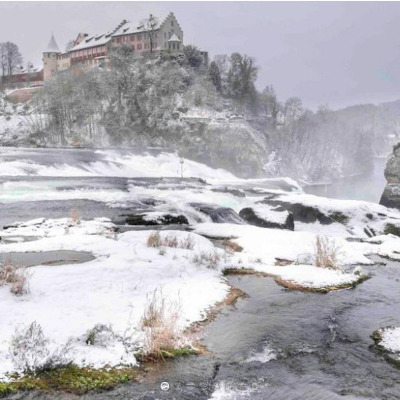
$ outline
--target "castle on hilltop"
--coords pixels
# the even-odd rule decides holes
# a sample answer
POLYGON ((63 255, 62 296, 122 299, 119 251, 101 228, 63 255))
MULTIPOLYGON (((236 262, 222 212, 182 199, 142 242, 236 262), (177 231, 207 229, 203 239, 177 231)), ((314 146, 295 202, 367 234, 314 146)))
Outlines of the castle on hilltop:
POLYGON ((183 43, 183 31, 174 14, 170 12, 167 17, 150 31, 141 23, 134 23, 123 20, 120 24, 110 31, 104 33, 93 35, 85 33, 79 33, 73 43, 71 48, 64 52, 60 51, 53 34, 46 49, 43 53, 43 80, 46 81, 50 80, 55 72, 64 70, 77 68, 83 70, 107 65, 111 49, 123 44, 128 45, 134 50, 138 57, 141 57, 144 53, 152 51, 154 52, 165 51, 175 52, 181 50, 183 43))

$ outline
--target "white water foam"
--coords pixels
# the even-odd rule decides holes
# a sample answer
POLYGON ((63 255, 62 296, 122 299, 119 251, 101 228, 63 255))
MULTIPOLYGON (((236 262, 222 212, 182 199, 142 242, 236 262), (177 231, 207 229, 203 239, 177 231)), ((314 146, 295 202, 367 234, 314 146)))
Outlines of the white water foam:
POLYGON ((86 163, 71 164, 67 163, 53 164, 48 165, 35 163, 28 159, 11 161, 2 161, 0 158, 0 176, 30 176, 87 177, 126 177, 130 178, 141 177, 181 177, 181 167, 183 167, 183 177, 195 177, 207 179, 216 179, 233 180, 238 179, 233 175, 224 169, 214 169, 203 164, 187 159, 181 165, 181 160, 177 154, 163 153, 155 156, 148 154, 141 155, 127 154, 123 155, 115 151, 98 151, 95 153, 104 159, 86 163))

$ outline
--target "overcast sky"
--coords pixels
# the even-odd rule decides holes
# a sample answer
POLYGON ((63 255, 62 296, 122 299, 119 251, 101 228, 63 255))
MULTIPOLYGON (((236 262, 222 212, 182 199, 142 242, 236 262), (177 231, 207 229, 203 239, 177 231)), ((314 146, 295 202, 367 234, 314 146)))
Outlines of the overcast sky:
POLYGON ((54 2, 0 2, 0 41, 11 41, 18 44, 25 60, 31 60, 36 65, 41 64, 41 53, 46 46, 53 31, 60 48, 64 48, 68 40, 75 38, 78 32, 98 33, 111 29, 123 19, 138 21, 150 13, 162 18, 170 11, 174 12, 184 31, 184 42, 194 44, 213 55, 237 51, 254 57, 260 69, 258 84, 260 88, 272 83, 281 100, 294 96, 300 97, 306 106, 314 108, 321 104, 326 104, 333 108, 359 103, 388 101, 400 98, 400 3, 390 2, 325 3, 257 2, 54 2))

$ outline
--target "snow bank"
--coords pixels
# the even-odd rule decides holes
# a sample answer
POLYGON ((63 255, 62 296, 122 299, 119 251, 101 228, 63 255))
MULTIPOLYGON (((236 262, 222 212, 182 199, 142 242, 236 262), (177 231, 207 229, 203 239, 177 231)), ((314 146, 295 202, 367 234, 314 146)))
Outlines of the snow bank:
MULTIPOLYGON (((253 259, 258 259, 260 263, 268 265, 273 265, 277 258, 286 259, 294 261, 309 258, 314 252, 317 234, 309 232, 302 232, 274 229, 262 228, 246 225, 222 224, 203 223, 196 226, 194 232, 212 238, 234 238, 234 242, 244 248, 243 252, 253 259)), ((372 261, 367 258, 364 254, 371 254, 372 250, 372 245, 365 243, 360 243, 348 242, 342 238, 333 238, 340 249, 340 255, 341 265, 358 264, 372 264, 372 261)))
POLYGON ((205 310, 226 296, 228 287, 218 271, 195 264, 192 260, 195 253, 215 251, 213 244, 208 240, 194 233, 165 231, 161 235, 175 235, 179 242, 190 236, 193 243, 193 249, 167 248, 164 255, 158 249, 147 247, 146 241, 150 231, 128 232, 119 235, 109 234, 110 223, 106 221, 83 221, 66 230, 70 223, 65 219, 44 221, 36 220, 11 229, 13 235, 42 236, 37 240, 15 244, 0 244, 0 252, 18 252, 60 250, 88 251, 97 256, 95 260, 80 265, 40 266, 30 268, 30 294, 23 297, 14 297, 6 286, 0 287, 0 302, 2 306, 2 323, 0 327, 0 376, 13 369, 8 349, 15 328, 27 325, 34 321, 38 322, 54 347, 60 346, 73 339, 72 359, 77 365, 98 367, 134 363, 134 355, 127 352, 120 342, 114 341, 109 348, 85 345, 82 341, 82 335, 97 324, 111 325, 118 335, 123 336, 130 331, 129 342, 139 347, 143 336, 137 329, 148 296, 158 289, 162 290, 163 296, 170 301, 179 302, 181 309, 179 323, 182 328, 205 317, 205 310))
POLYGON ((400 352, 400 327, 391 327, 389 328, 384 328, 378 331, 380 332, 381 338, 379 345, 386 349, 387 351, 395 353, 400 352))

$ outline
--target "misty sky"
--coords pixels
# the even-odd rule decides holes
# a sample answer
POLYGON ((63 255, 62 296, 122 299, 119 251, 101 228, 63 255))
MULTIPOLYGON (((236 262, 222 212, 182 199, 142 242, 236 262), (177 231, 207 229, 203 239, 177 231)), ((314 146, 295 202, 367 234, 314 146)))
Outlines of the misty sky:
POLYGON ((325 3, 223 2, 0 2, 0 42, 9 40, 18 44, 25 60, 31 60, 36 65, 41 64, 41 53, 46 46, 53 31, 60 48, 64 47, 67 41, 76 37, 78 32, 99 33, 111 29, 123 19, 138 21, 150 13, 163 18, 170 10, 174 12, 184 31, 185 44, 192 43, 214 55, 238 51, 255 57, 260 68, 258 83, 260 89, 272 83, 281 101, 292 96, 299 96, 307 107, 315 108, 320 104, 327 104, 333 108, 359 103, 391 101, 400 98, 400 3, 390 2, 325 3))

